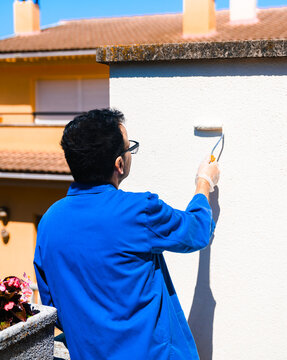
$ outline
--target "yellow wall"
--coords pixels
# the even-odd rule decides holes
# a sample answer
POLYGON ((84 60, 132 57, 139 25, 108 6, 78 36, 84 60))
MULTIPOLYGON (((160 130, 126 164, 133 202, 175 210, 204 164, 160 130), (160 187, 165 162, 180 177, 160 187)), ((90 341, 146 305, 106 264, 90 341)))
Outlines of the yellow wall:
POLYGON ((12 126, 2 125, 0 128, 0 150, 30 151, 53 152, 61 152, 60 141, 62 136, 63 130, 63 126, 47 126, 49 127, 41 126, 12 126))
MULTIPOLYGON (((32 62, 13 59, 8 62, 0 61, 0 150, 20 150, 45 151, 62 151, 59 145, 64 127, 54 126, 34 126, 32 115, 1 115, 1 113, 12 113, 31 112, 35 111, 35 90, 37 80, 52 79, 109 78, 109 67, 95 62, 94 57, 84 58, 75 58, 68 59, 39 59, 32 62)), ((33 259, 36 235, 35 220, 37 215, 42 215, 53 202, 65 196, 69 183, 50 182, 30 180, 5 180, 0 178, 0 207, 4 206, 10 209, 10 220, 6 229, 10 232, 9 242, 5 245, 0 235, 0 278, 11 275, 22 277, 24 271, 30 275, 35 282, 33 259)), ((0 231, 4 227, 0 221, 0 231)))
POLYGON ((109 78, 109 66, 86 60, 82 60, 78 59, 70 62, 66 60, 64 61, 51 60, 28 63, 8 63, 0 62, 0 118, 2 118, 2 123, 11 124, 29 124, 33 123, 33 117, 29 115, 1 115, 1 113, 30 113, 35 111, 35 98, 36 84, 37 80, 52 79, 66 79, 89 78, 109 78))
MULTIPOLYGON (((41 182, 33 180, 28 181, 18 180, 9 181, 5 180, 0 180, 0 207, 4 206, 8 208, 10 212, 10 218, 6 228, 10 234, 10 239, 6 245, 0 237, 0 278, 11 275, 22 277, 24 272, 31 276, 32 280, 35 281, 33 262, 34 251, 36 240, 36 232, 35 223, 37 215, 43 215, 50 205, 59 199, 65 196, 69 185, 68 183, 58 183, 41 182)), ((0 231, 4 226, 1 220, 0 227, 0 231)))

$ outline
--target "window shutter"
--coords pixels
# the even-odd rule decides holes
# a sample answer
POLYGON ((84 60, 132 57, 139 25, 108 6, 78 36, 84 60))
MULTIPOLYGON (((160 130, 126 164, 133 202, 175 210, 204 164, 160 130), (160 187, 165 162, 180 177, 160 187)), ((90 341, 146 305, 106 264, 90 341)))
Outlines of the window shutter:
POLYGON ((109 106, 109 79, 83 79, 81 86, 82 90, 81 93, 81 97, 82 111, 86 111, 94 109, 98 109, 105 108, 109 106))
POLYGON ((36 88, 36 113, 49 113, 53 112, 59 114, 37 114, 35 120, 36 123, 41 124, 65 124, 74 118, 76 114, 68 115, 60 114, 64 112, 69 112, 76 113, 109 106, 109 79, 71 79, 69 80, 38 80, 36 88))

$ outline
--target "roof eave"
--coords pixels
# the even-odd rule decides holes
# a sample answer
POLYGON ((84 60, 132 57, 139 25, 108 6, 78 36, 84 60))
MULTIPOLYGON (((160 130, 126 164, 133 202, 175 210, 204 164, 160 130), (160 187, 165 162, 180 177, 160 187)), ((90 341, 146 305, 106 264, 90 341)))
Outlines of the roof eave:
POLYGON ((28 61, 34 61, 37 59, 47 60, 58 59, 64 59, 72 57, 82 57, 84 56, 95 57, 95 61, 101 63, 138 62, 165 61, 188 60, 213 59, 255 58, 262 58, 287 57, 287 39, 270 39, 268 40, 250 40, 238 41, 216 42, 194 42, 175 43, 132 45, 126 45, 104 46, 93 49, 58 50, 52 51, 21 52, 9 53, 0 53, 0 61, 15 62, 23 60, 28 61))
POLYGON ((28 173, 22 172, 24 173, 16 172, 1 172, 0 170, 0 179, 7 179, 28 180, 34 180, 55 181, 61 181, 70 182, 74 181, 73 177, 71 175, 57 174, 50 174, 28 173))
POLYGON ((96 49, 84 49, 82 50, 62 50, 40 51, 32 51, 12 52, 0 53, 0 59, 13 59, 32 58, 40 58, 51 57, 74 56, 85 56, 96 55, 96 49))

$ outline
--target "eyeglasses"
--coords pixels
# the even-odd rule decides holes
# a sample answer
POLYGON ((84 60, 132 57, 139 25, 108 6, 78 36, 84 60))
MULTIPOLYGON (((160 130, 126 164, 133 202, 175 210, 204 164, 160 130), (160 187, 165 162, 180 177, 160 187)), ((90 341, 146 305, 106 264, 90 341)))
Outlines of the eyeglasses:
POLYGON ((127 152, 130 152, 132 154, 136 154, 138 152, 139 146, 139 142, 133 140, 129 140, 131 146, 126 150, 121 153, 121 155, 123 155, 127 152))

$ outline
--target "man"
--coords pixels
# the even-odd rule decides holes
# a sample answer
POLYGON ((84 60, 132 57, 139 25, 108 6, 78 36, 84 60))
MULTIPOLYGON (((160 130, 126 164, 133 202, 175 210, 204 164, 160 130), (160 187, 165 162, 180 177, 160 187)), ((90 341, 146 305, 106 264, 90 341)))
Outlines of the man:
POLYGON ((201 165, 197 178, 196 194, 185 211, 176 210, 159 200, 157 195, 148 192, 144 193, 125 192, 118 189, 121 182, 130 172, 131 152, 136 151, 139 144, 128 140, 123 114, 116 110, 105 109, 91 111, 77 117, 66 126, 61 144, 75 181, 70 187, 66 197, 52 205, 40 221, 34 262, 38 284, 43 304, 57 307, 59 325, 64 331, 72 360, 163 360, 172 359, 177 360, 198 359, 196 347, 173 286, 162 254, 164 250, 187 253, 202 249, 207 246, 214 227, 211 209, 208 202, 210 188, 217 182, 219 174, 216 162, 209 164, 208 159, 201 165))

